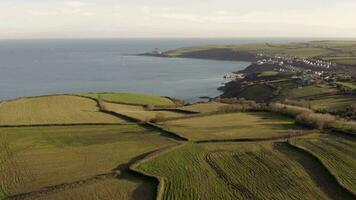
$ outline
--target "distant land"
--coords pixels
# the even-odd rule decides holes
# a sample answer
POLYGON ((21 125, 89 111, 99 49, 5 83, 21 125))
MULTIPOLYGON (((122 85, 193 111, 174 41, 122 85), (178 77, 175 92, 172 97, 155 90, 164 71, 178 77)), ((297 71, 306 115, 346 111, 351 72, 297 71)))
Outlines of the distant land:
POLYGON ((166 57, 200 58, 201 59, 230 60, 256 62, 256 55, 260 54, 269 55, 276 55, 291 56, 312 61, 320 60, 337 64, 338 66, 334 66, 333 69, 342 72, 348 71, 356 75, 356 41, 327 40, 323 41, 314 41, 308 42, 279 44, 267 43, 248 44, 236 45, 212 45, 188 47, 171 50, 165 52, 155 51, 143 54, 144 55, 166 57))
POLYGON ((142 54, 147 56, 174 57, 225 60, 248 61, 253 63, 243 70, 234 72, 226 73, 225 78, 230 81, 218 89, 224 91, 220 98, 242 98, 259 102, 294 101, 299 104, 302 102, 309 107, 320 112, 327 112, 339 115, 356 118, 351 110, 351 106, 356 104, 356 41, 315 41, 299 43, 275 44, 268 43, 236 45, 212 45, 181 48, 164 52, 158 50, 148 53, 142 54))

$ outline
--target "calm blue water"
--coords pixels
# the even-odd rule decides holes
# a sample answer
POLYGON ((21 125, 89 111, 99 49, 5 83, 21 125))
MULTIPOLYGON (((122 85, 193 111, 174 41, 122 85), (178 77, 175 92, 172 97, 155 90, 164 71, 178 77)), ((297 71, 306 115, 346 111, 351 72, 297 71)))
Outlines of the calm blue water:
MULTIPOLYGON (((146 52, 158 48, 165 50, 195 45, 218 44, 236 44, 260 42, 266 42, 266 39, 93 39, 87 40, 26 40, 0 41, 0 99, 8 99, 23 96, 30 96, 57 93, 91 92, 100 91, 128 91, 149 93, 174 97, 190 101, 198 101, 200 96, 216 96, 221 93, 217 90, 223 81, 223 73, 244 69, 250 63, 244 62, 215 61, 192 59, 158 58, 150 57, 132 56, 126 55, 146 52)), ((275 42, 281 40, 268 39, 275 42)))

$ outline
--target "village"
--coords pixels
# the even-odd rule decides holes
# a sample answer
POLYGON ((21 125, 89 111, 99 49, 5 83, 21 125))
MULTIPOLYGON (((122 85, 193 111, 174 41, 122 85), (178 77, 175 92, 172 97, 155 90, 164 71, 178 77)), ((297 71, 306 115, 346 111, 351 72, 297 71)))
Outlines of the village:
POLYGON ((356 89, 351 87, 347 87, 341 84, 337 84, 338 81, 343 81, 356 82, 356 78, 349 75, 335 70, 339 66, 335 63, 325 61, 317 59, 304 59, 293 56, 285 55, 271 55, 260 53, 256 54, 256 55, 256 60, 250 65, 253 70, 244 70, 237 72, 232 72, 224 74, 224 79, 231 81, 238 80, 252 82, 261 79, 260 75, 267 71, 271 74, 280 76, 287 77, 303 86, 315 84, 327 84, 332 85, 338 88, 340 93, 345 94, 356 94, 356 89))

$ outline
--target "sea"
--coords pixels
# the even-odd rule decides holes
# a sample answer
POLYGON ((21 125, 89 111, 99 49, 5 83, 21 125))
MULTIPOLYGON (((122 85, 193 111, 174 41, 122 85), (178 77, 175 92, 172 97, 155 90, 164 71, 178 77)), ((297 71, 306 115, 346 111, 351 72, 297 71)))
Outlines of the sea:
POLYGON ((266 42, 277 42, 307 41, 307 39, 273 38, 181 38, 121 38, 119 39, 46 39, 0 40, 0 100, 11 99, 26 96, 34 96, 50 94, 95 92, 133 92, 146 93, 177 98, 190 102, 202 101, 201 97, 216 97, 222 93, 217 89, 226 81, 222 78, 225 73, 241 70, 248 66, 249 62, 207 60, 201 59, 171 58, 164 58, 141 56, 135 54, 150 52, 157 48, 163 51, 184 47, 200 45, 229 44, 242 44, 266 42))

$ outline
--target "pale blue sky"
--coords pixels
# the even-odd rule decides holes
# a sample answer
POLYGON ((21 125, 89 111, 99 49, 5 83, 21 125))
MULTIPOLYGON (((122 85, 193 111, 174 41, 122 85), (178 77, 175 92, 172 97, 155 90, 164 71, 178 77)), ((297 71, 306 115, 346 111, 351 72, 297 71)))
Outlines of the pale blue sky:
POLYGON ((125 37, 356 37, 356 0, 246 0, 107 0, 0 0, 0 38, 4 39, 11 38, 80 38, 125 37))

